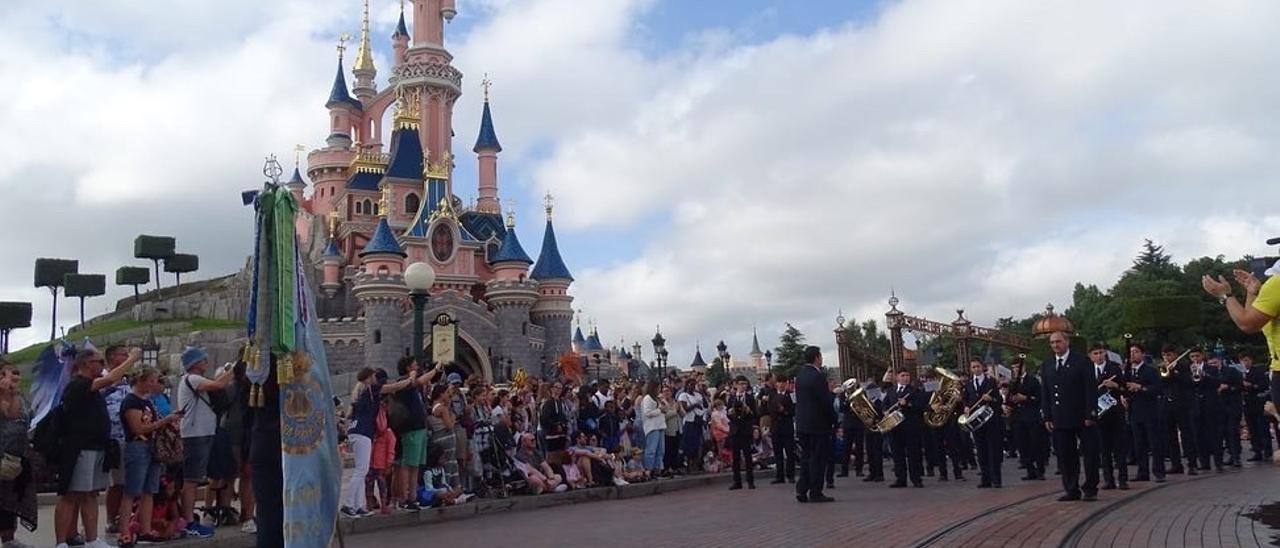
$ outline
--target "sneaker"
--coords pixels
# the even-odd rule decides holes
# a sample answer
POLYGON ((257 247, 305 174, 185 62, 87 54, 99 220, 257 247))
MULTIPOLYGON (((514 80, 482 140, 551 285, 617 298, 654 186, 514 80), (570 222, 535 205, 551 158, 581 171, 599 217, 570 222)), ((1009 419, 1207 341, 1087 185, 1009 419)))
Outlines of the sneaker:
POLYGON ((416 512, 421 509, 417 502, 410 502, 406 503, 402 503, 399 508, 403 511, 410 512, 416 512))
POLYGON ((629 485, 629 482, 620 477, 613 477, 613 482, 615 486, 624 486, 629 485))
POLYGON ((250 519, 244 523, 241 527, 241 532, 248 534, 257 534, 256 519, 250 519))
POLYGON ((348 506, 344 506, 340 508, 340 513, 345 516, 351 518, 357 518, 361 517, 358 511, 348 506))
POLYGON ((364 508, 356 510, 356 512, 358 517, 366 517, 370 516, 375 515, 375 512, 364 508))
POLYGON ((193 521, 187 525, 185 530, 187 538, 209 538, 214 536, 215 531, 211 528, 193 521))
POLYGON ((84 546, 85 542, 84 537, 79 533, 75 533, 68 538, 66 544, 69 546, 84 546))
POLYGON ((553 491, 557 493, 568 491, 569 487, 567 484, 561 484, 557 485, 555 489, 553 491))

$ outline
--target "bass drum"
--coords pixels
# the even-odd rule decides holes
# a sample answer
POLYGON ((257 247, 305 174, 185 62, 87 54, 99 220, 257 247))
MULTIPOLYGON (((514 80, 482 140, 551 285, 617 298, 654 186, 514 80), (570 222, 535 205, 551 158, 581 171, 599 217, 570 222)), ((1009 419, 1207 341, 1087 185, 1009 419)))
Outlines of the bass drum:
POLYGON ((974 410, 968 415, 963 415, 957 419, 958 425, 964 430, 968 432, 975 432, 981 429, 994 415, 994 410, 989 406, 983 405, 974 410))

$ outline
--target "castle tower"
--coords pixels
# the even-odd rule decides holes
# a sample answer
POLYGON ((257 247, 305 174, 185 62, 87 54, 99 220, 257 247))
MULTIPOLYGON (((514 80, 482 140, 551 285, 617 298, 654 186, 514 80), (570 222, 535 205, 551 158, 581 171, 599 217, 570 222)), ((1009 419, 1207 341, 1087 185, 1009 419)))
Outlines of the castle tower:
POLYGON ((753 335, 752 348, 750 354, 749 353, 751 367, 755 369, 759 373, 767 373, 767 367, 764 354, 761 350, 755 328, 753 326, 753 335))
POLYGON ((369 0, 364 0, 361 33, 356 59, 353 68, 353 73, 356 77, 354 91, 357 97, 364 103, 370 102, 376 93, 376 84, 375 80, 377 72, 372 55, 372 47, 370 42, 369 19, 369 0))
POLYGON ((493 124, 489 100, 490 81, 486 78, 482 83, 484 91, 484 99, 482 117, 479 133, 473 151, 477 154, 478 164, 478 198, 476 204, 476 210, 486 213, 497 213, 501 211, 498 199, 497 170, 497 155, 502 149, 495 132, 493 124))
POLYGON ((410 36, 405 23, 404 12, 404 5, 402 0, 400 14, 396 29, 392 36, 393 48, 394 53, 393 60, 393 69, 397 68, 403 64, 405 60, 405 55, 409 45, 410 36))
POLYGON ((394 125, 386 170, 378 186, 384 192, 389 192, 390 211, 387 216, 392 226, 399 229, 406 227, 418 217, 425 204, 428 210, 436 204, 428 201, 424 204, 423 165, 423 152, 418 128, 416 91, 402 94, 397 100, 394 116, 394 125))
POLYGON ((690 369, 694 372, 705 373, 706 369, 708 365, 705 361, 700 351, 700 345, 696 345, 696 350, 695 355, 690 365, 690 369))
POLYGON ((577 354, 581 354, 584 350, 585 342, 586 340, 579 325, 574 329, 574 333, 571 345, 572 351, 577 354))
POLYGON ((538 284, 539 296, 531 311, 531 318, 534 323, 544 328, 545 340, 543 351, 543 363, 554 364, 559 357, 568 351, 581 352, 585 342, 579 327, 573 337, 571 346, 570 335, 573 317, 572 303, 573 299, 567 292, 574 280, 560 255, 552 220, 552 200, 549 193, 546 198, 546 224, 539 258, 530 275, 538 284))
POLYGON ((330 130, 325 147, 311 151, 308 155, 308 175, 313 183, 312 213, 318 216, 327 216, 333 209, 333 202, 346 183, 348 169, 356 155, 351 148, 353 128, 357 117, 363 108, 360 102, 350 96, 343 72, 343 53, 345 49, 345 41, 340 41, 338 48, 338 63, 337 70, 328 100, 325 105, 329 112, 330 130))
MULTIPOLYGON (((528 267, 533 263, 521 246, 515 231, 514 215, 508 214, 507 231, 498 250, 490 259, 496 277, 486 284, 486 293, 489 302, 495 309, 500 337, 498 348, 493 350, 499 359, 508 358, 527 371, 540 371, 542 367, 537 367, 540 356, 535 355, 528 339, 530 318, 530 311, 538 297, 538 283, 527 278, 528 267)), ((505 370, 500 367, 494 369, 495 382, 505 382, 505 370)))
POLYGON ((364 310, 365 328, 364 351, 365 363, 371 367, 381 367, 393 375, 396 362, 403 355, 407 347, 402 331, 404 307, 409 292, 403 278, 404 261, 407 255, 395 237, 387 221, 388 200, 384 197, 380 206, 381 216, 371 238, 359 255, 363 263, 361 270, 356 276, 352 290, 364 310))
MULTIPOLYGON (((452 109, 461 92, 463 74, 450 64, 453 57, 444 47, 444 24, 456 15, 455 0, 413 0, 412 45, 404 52, 404 61, 395 67, 392 78, 396 85, 408 92, 415 92, 416 100, 420 101, 420 129, 423 146, 428 155, 426 160, 429 165, 449 164, 452 147, 452 109)), ((453 195, 452 182, 448 182, 448 194, 453 195)))
POLYGON ((329 298, 334 297, 342 284, 341 275, 342 257, 337 248, 335 241, 330 237, 323 253, 322 262, 323 279, 320 287, 329 298))

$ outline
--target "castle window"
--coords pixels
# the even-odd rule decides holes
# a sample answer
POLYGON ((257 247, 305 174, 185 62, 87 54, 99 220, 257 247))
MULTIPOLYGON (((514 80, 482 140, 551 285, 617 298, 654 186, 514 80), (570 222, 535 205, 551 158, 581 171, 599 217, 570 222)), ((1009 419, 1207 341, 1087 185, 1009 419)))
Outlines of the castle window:
POLYGON ((367 215, 373 215, 374 213, 372 203, 370 200, 366 199, 363 203, 364 207, 364 213, 367 215))
POLYGON ((415 193, 409 193, 405 199, 405 213, 410 214, 416 214, 420 206, 420 198, 415 193))
POLYGON ((374 342, 375 344, 379 344, 383 341, 382 340, 381 330, 375 330, 374 333, 374 342))

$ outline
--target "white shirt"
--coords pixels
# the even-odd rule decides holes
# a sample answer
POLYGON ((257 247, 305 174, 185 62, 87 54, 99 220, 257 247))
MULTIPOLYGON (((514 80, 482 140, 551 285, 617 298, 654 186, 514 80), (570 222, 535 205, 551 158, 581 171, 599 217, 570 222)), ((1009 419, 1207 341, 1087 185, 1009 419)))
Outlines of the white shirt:
POLYGON ((210 397, 207 393, 192 392, 191 388, 197 388, 212 381, 201 375, 187 373, 179 383, 177 409, 187 411, 180 422, 182 438, 212 436, 216 433, 217 419, 208 402, 210 397))
POLYGON ((598 408, 603 409, 606 402, 612 401, 612 398, 598 391, 591 397, 598 408))
POLYGON ((691 423, 698 419, 704 417, 706 412, 704 400, 701 394, 696 392, 682 392, 678 398, 678 402, 684 404, 687 411, 683 419, 683 423, 691 423))

